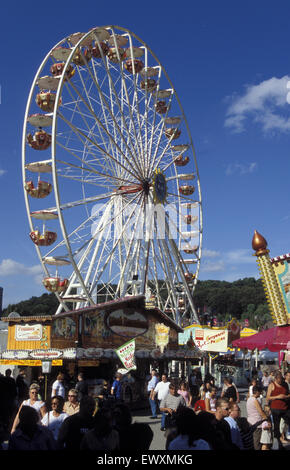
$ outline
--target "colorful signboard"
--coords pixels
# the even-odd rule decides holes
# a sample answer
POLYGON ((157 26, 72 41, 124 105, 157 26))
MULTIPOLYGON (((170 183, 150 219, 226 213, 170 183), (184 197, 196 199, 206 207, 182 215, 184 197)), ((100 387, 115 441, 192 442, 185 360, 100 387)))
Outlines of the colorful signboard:
POLYGON ((18 341, 38 341, 42 339, 42 325, 40 324, 27 324, 25 325, 16 325, 15 328, 15 340, 18 341))
POLYGON ((287 311, 288 317, 288 321, 290 316, 290 276, 289 259, 281 259, 281 257, 272 259, 272 265, 277 278, 279 287, 282 294, 283 300, 287 311))
POLYGON ((190 337, 190 333, 192 333, 192 338, 196 346, 202 351, 222 352, 226 352, 228 347, 228 329, 214 329, 202 328, 199 326, 191 326, 186 328, 185 328, 183 333, 179 333, 179 345, 186 345, 190 337))
POLYGON ((170 328, 165 325, 163 324, 165 323, 156 323, 155 326, 156 335, 155 336, 155 342, 156 346, 160 348, 161 353, 163 353, 165 348, 168 344, 169 342, 169 338, 170 328))
MULTIPOLYGON (((30 360, 4 359, 0 359, 0 365, 3 365, 28 366, 32 367, 36 366, 42 366, 42 361, 40 360, 30 360)), ((61 366, 63 365, 63 361, 61 360, 52 360, 52 366, 61 366)))
POLYGON ((121 336, 128 337, 135 337, 144 334, 148 329, 148 322, 145 316, 140 312, 135 309, 131 308, 126 308, 124 309, 118 309, 108 313, 106 317, 106 324, 109 329, 114 333, 121 336))
POLYGON ((136 369, 135 360, 134 362, 135 350, 135 339, 133 339, 124 344, 119 348, 115 350, 115 351, 123 364, 127 371, 136 369))

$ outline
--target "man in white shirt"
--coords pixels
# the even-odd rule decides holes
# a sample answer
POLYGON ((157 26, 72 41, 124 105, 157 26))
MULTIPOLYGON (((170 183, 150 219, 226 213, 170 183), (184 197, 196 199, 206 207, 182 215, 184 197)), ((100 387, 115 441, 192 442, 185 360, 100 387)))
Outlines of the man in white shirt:
MULTIPOLYGON (((157 394, 157 399, 160 406, 161 399, 162 400, 163 400, 169 392, 169 387, 170 383, 167 378, 167 374, 163 374, 160 382, 158 382, 154 389, 154 398, 155 398, 157 394)), ((163 411, 162 413, 161 420, 161 431, 165 431, 165 419, 166 415, 163 411)))

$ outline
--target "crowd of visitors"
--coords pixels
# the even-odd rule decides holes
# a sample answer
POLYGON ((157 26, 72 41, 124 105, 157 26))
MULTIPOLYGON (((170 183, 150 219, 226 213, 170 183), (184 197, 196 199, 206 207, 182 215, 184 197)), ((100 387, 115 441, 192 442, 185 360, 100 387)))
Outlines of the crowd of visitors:
POLYGON ((183 380, 179 383, 175 381, 170 382, 164 373, 160 382, 157 370, 152 370, 147 390, 153 420, 158 416, 158 407, 161 414, 161 431, 165 431, 167 439, 166 449, 171 450, 190 450, 194 449, 213 450, 219 449, 228 450, 271 450, 273 443, 273 437, 277 439, 279 449, 284 449, 283 444, 290 443, 286 438, 287 433, 290 428, 290 373, 288 372, 283 376, 279 369, 274 373, 255 374, 251 380, 246 398, 246 417, 240 417, 240 397, 238 389, 231 377, 225 377, 220 393, 213 376, 208 375, 203 382, 196 371, 189 378, 189 384, 183 380), (160 390, 164 390, 164 394, 161 398, 160 390))
MULTIPOLYGON (((148 402, 151 412, 150 419, 157 419, 161 413, 161 423, 160 432, 164 432, 166 450, 228 450, 233 451, 248 450, 271 450, 275 437, 280 449, 284 449, 283 444, 288 443, 290 426, 290 372, 283 374, 279 369, 272 374, 264 372, 260 377, 255 376, 249 385, 248 393, 246 397, 246 417, 241 417, 240 396, 237 388, 231 377, 226 377, 221 388, 217 387, 213 376, 207 375, 202 382, 200 371, 195 370, 187 380, 170 379, 164 372, 160 377, 157 371, 153 369, 147 383, 148 402)), ((118 373, 110 386, 109 381, 104 381, 98 395, 93 397, 89 393, 88 384, 82 373, 78 375, 75 385, 70 388, 65 384, 64 374, 59 373, 51 385, 49 396, 44 399, 43 381, 41 375, 39 381, 28 386, 25 374, 22 370, 15 381, 11 376, 11 372, 8 368, 4 376, 0 375, 0 445, 5 439, 8 450, 75 450, 121 452, 139 452, 149 450, 153 439, 153 432, 149 422, 133 422, 132 413, 122 399, 122 375, 118 373)))

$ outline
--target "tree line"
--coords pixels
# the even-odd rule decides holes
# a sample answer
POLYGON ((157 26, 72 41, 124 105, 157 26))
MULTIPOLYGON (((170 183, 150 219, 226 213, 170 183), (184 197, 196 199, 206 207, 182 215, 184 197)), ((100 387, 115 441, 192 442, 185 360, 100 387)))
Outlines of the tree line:
MULTIPOLYGON (((205 314, 210 318, 216 317, 220 324, 228 321, 233 317, 242 322, 247 318, 249 322, 249 326, 255 329, 260 329, 265 326, 272 326, 271 317, 267 303, 263 286, 260 279, 250 278, 245 278, 233 282, 210 280, 202 281, 198 280, 194 293, 194 301, 197 312, 201 319, 205 314)), ((54 315, 58 306, 58 300, 54 294, 45 293, 38 297, 33 297, 15 304, 11 304, 3 310, 3 316, 7 316, 14 310, 22 316, 54 315)), ((72 310, 74 305, 71 305, 72 310)))

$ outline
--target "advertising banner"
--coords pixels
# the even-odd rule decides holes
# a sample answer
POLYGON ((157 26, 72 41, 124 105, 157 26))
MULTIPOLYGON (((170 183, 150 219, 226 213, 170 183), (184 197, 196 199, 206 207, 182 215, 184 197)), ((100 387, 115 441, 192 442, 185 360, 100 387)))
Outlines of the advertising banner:
MULTIPOLYGON (((42 365, 42 361, 40 360, 22 360, 4 359, 0 359, 0 365, 4 365, 27 366, 34 367, 38 366, 38 367, 42 365)), ((52 360, 52 366, 61 366, 63 365, 63 361, 61 360, 52 360)))
POLYGON ((160 348, 161 353, 163 353, 165 348, 168 344, 169 342, 169 338, 170 328, 165 325, 163 324, 165 323, 156 323, 155 325, 155 329, 156 333, 155 336, 155 340, 156 346, 160 348))
POLYGON ((28 325, 16 325, 15 330, 15 339, 18 341, 34 341, 41 340, 42 338, 42 324, 30 325, 26 324, 28 325))
POLYGON ((192 333, 192 338, 196 346, 202 351, 222 352, 226 352, 228 347, 228 330, 224 329, 211 329, 198 327, 189 327, 184 329, 184 332, 179 334, 179 345, 185 345, 190 338, 190 333, 192 333))
POLYGON ((134 362, 135 348, 135 338, 126 343, 122 345, 122 346, 115 350, 116 353, 120 359, 124 366, 127 371, 136 369, 135 360, 134 362))

